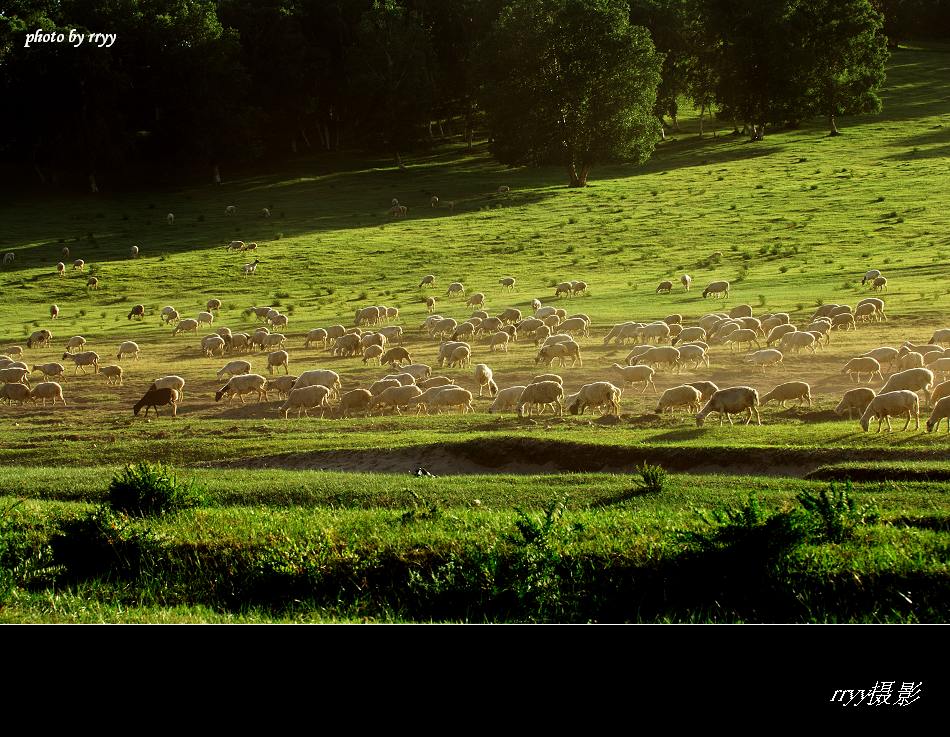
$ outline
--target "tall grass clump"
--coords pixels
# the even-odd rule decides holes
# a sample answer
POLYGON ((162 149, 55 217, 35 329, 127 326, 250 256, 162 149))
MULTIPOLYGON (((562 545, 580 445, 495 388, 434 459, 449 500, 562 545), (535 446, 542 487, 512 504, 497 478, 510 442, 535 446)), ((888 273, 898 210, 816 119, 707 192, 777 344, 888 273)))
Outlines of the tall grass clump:
POLYGON ((858 526, 876 523, 881 515, 874 504, 858 506, 852 495, 852 484, 847 480, 843 489, 838 489, 833 482, 815 495, 805 490, 796 496, 803 509, 814 536, 835 543, 839 543, 851 538, 858 526))
POLYGON ((153 464, 146 461, 142 461, 136 464, 129 464, 114 476, 109 487, 109 505, 113 511, 141 517, 152 516, 160 516, 203 505, 204 501, 204 491, 194 480, 180 481, 164 463, 153 464))

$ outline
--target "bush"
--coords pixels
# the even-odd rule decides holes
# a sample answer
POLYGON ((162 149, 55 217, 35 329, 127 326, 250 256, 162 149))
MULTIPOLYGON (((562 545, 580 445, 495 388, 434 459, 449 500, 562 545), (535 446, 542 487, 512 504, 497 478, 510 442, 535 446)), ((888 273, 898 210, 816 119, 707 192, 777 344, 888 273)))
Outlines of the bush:
POLYGON ((109 486, 109 505, 113 511, 125 513, 134 516, 158 516, 200 506, 204 503, 203 491, 194 480, 186 482, 179 481, 163 463, 153 464, 143 461, 134 465, 130 464, 114 476, 109 486))
POLYGON ((636 486, 636 492, 644 494, 658 494, 663 491, 668 474, 661 466, 648 464, 644 461, 643 465, 637 469, 640 480, 635 482, 636 486))
POLYGON ((859 508, 851 495, 852 487, 850 481, 846 481, 844 489, 838 490, 833 482, 828 488, 815 495, 805 490, 796 496, 805 512, 814 535, 818 539, 838 543, 850 538, 857 526, 875 523, 880 516, 876 505, 864 505, 859 508))

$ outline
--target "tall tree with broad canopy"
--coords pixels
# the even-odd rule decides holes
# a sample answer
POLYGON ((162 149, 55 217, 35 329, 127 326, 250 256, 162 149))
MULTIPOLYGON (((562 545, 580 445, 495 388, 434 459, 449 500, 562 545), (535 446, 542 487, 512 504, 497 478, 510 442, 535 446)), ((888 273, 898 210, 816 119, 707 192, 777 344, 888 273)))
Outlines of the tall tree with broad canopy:
POLYGON ((653 113, 663 58, 656 50, 647 30, 629 23, 629 5, 621 0, 515 0, 501 15, 482 50, 483 69, 480 97, 493 139, 492 151, 502 163, 558 163, 567 167, 570 187, 585 187, 593 164, 609 160, 646 161, 660 136, 660 123, 653 113))

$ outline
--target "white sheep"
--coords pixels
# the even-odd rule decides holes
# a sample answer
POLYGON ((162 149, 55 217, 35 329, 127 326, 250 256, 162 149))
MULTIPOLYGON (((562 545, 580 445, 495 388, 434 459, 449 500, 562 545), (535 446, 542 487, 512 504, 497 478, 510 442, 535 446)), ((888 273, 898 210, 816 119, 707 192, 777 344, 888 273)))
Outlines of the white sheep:
POLYGON ((796 331, 785 334, 780 342, 780 350, 798 353, 803 348, 809 349, 812 353, 816 352, 815 346, 816 342, 815 335, 810 332, 804 331, 796 331))
POLYGON ((876 373, 880 379, 883 380, 880 363, 875 358, 866 355, 850 359, 840 372, 847 373, 852 381, 857 377, 857 381, 861 382, 861 375, 867 373, 869 382, 876 373))
POLYGON ((0 386, 0 398, 6 399, 8 403, 16 403, 21 405, 31 399, 32 395, 30 387, 21 383, 5 383, 0 386))
POLYGON ((320 342, 323 344, 323 348, 327 348, 328 337, 328 333, 326 329, 318 328, 309 331, 307 334, 304 346, 306 348, 310 348, 311 344, 316 342, 320 342))
POLYGON ((811 407, 811 391, 808 383, 799 381, 793 381, 780 384, 761 397, 760 404, 763 406, 771 401, 777 401, 780 407, 785 408, 785 403, 788 401, 798 400, 800 406, 806 404, 811 407))
POLYGON ((137 360, 140 349, 136 342, 130 341, 125 341, 119 345, 117 359, 121 360, 124 356, 129 355, 131 356, 133 360, 137 360))
POLYGON ((764 374, 767 366, 777 365, 783 361, 784 356, 782 352, 777 349, 771 349, 767 348, 754 352, 745 358, 744 362, 760 366, 764 374))
POLYGON ((571 340, 564 342, 542 346, 535 360, 536 364, 542 362, 548 367, 552 365, 553 361, 557 360, 562 367, 565 365, 565 360, 570 358, 572 367, 578 365, 583 366, 578 344, 571 340))
POLYGON ((716 391, 710 398, 704 407, 696 417, 697 426, 702 427, 707 416, 713 412, 719 413, 720 427, 723 423, 723 414, 729 420, 730 426, 734 424, 730 415, 747 411, 749 416, 745 424, 750 424, 754 414, 757 424, 761 425, 761 419, 757 408, 759 404, 759 397, 757 392, 754 388, 747 386, 739 386, 716 391))
POLYGON ((268 378, 265 390, 269 393, 273 391, 277 393, 278 399, 286 399, 298 378, 296 375, 287 375, 281 376, 277 376, 273 378, 268 378))
POLYGON ((639 347, 630 352, 627 358, 627 363, 631 365, 648 365, 656 368, 660 366, 669 366, 671 370, 678 371, 680 366, 680 353, 679 349, 669 346, 649 346, 644 350, 640 351, 639 347), (638 351, 637 355, 633 354, 638 351))
POLYGON ((577 394, 565 402, 569 413, 576 415, 583 414, 588 407, 592 409, 598 408, 604 410, 606 414, 611 414, 619 417, 622 389, 607 381, 599 381, 583 385, 577 394))
POLYGON ((740 350, 743 343, 748 343, 750 350, 753 342, 757 348, 761 347, 757 339, 756 331, 744 328, 740 328, 733 331, 726 337, 724 342, 730 346, 732 352, 734 344, 740 350))
POLYGON ((106 377, 106 384, 114 384, 120 386, 122 385, 123 370, 121 366, 114 365, 99 366, 99 374, 106 377))
POLYGON ((260 262, 257 258, 253 262, 244 264, 242 271, 244 277, 256 273, 257 266, 260 262))
POLYGON ((730 285, 728 281, 716 281, 709 283, 703 292, 703 297, 705 298, 710 295, 714 297, 720 297, 725 298, 729 296, 730 285))
POLYGON ((173 389, 179 393, 179 399, 183 398, 185 382, 183 378, 177 375, 169 375, 158 378, 154 381, 149 389, 173 389))
POLYGON ((451 367, 456 367, 461 368, 470 364, 471 350, 470 346, 466 345, 462 345, 456 347, 452 352, 448 360, 448 365, 451 367))
POLYGON ((929 403, 932 405, 944 397, 950 396, 950 381, 944 381, 934 387, 929 397, 929 403))
POLYGON ((870 403, 860 419, 860 425, 865 432, 869 431, 869 425, 872 418, 878 419, 879 424, 877 432, 881 432, 882 423, 886 422, 888 431, 892 431, 890 416, 907 414, 907 420, 903 431, 907 430, 912 416, 915 421, 915 430, 919 430, 919 398, 915 392, 910 390, 882 391, 870 403))
POLYGON ((685 291, 689 291, 691 286, 692 278, 689 274, 684 274, 680 276, 680 281, 685 291))
POLYGON ((236 206, 234 205, 228 205, 225 209, 226 215, 234 215, 236 212, 236 206))
POLYGON ((947 432, 950 433, 950 397, 944 397, 935 403, 931 414, 926 423, 926 428, 928 433, 939 429, 940 422, 945 419, 947 420, 947 432))
POLYGON ((331 390, 331 395, 338 397, 340 393, 341 384, 339 374, 331 370, 320 369, 303 372, 298 379, 295 388, 319 384, 325 386, 331 390))
POLYGON ((414 405, 424 406, 427 414, 431 414, 434 409, 440 415, 444 409, 458 408, 461 415, 475 410, 472 404, 473 396, 471 392, 463 388, 449 385, 450 386, 435 387, 428 390, 418 397, 411 399, 407 404, 408 408, 414 405))
POLYGON ((867 271, 862 279, 862 285, 863 285, 869 282, 873 282, 874 279, 882 275, 880 270, 873 269, 867 271))
POLYGON ((135 245, 130 247, 130 258, 134 259, 138 258, 140 251, 139 247, 135 245))
POLYGON ((84 271, 84 265, 85 263, 83 259, 76 259, 73 263, 73 269, 82 272, 84 271))
POLYGON ((912 351, 908 351, 900 355, 897 361, 897 371, 913 368, 919 368, 925 366, 924 355, 920 353, 912 351))
POLYGON ((504 277, 499 280, 499 283, 504 290, 512 291, 516 283, 516 279, 511 277, 504 277))
POLYGON ((49 310, 51 319, 57 319, 60 311, 58 306, 55 304, 51 305, 49 310))
POLYGON ((180 333, 191 332, 197 334, 197 330, 199 325, 198 321, 189 317, 177 323, 172 334, 174 336, 180 333))
POLYGON ((938 344, 944 346, 950 345, 950 328, 946 328, 942 329, 939 329, 934 332, 928 344, 936 345, 938 344))
POLYGON ((367 389, 354 389, 342 395, 338 408, 339 416, 344 419, 350 413, 359 411, 366 412, 368 405, 372 398, 372 394, 367 389))
POLYGON ((276 369, 278 373, 281 366, 285 367, 285 373, 289 375, 289 355, 287 351, 281 350, 268 353, 267 360, 267 366, 269 374, 273 374, 274 370, 276 369))
POLYGON ((165 306, 160 313, 160 319, 166 324, 174 322, 178 322, 180 318, 179 314, 175 308, 171 306, 165 306))
POLYGON ((265 218, 269 218, 271 215, 270 209, 266 207, 261 209, 261 216, 265 218))
POLYGON ((301 414, 309 416, 309 410, 320 408, 322 417, 329 408, 327 401, 330 389, 321 385, 313 385, 305 387, 292 389, 285 403, 276 410, 282 414, 286 420, 291 409, 297 409, 299 418, 301 414))
POLYGON ((58 262, 56 266, 57 274, 61 277, 65 277, 65 264, 62 262, 58 262))
POLYGON ((648 386, 652 386, 654 393, 657 393, 657 389, 653 381, 655 371, 652 367, 643 365, 629 366, 622 366, 613 362, 612 367, 615 372, 619 374, 623 382, 631 385, 638 384, 644 384, 641 393, 645 393, 648 386))
POLYGON ((539 404, 542 409, 546 406, 556 406, 558 416, 562 416, 564 392, 562 385, 554 381, 543 381, 527 385, 518 400, 517 411, 519 417, 524 417, 526 408, 529 416, 532 407, 539 404))
POLYGON ((264 376, 256 374, 245 374, 234 376, 219 390, 215 393, 215 401, 219 402, 226 394, 229 406, 234 396, 240 398, 242 404, 245 404, 244 397, 245 394, 258 393, 258 402, 266 400, 266 386, 267 380, 264 376))
POLYGON ((74 371, 74 375, 80 371, 85 375, 85 366, 93 366, 94 373, 98 373, 98 366, 99 358, 98 354, 92 351, 86 351, 74 354, 64 353, 62 359, 70 358, 75 363, 74 371))
POLYGON ((474 377, 479 389, 478 396, 482 397, 482 391, 487 388, 489 397, 494 397, 498 391, 498 385, 494 382, 492 369, 486 364, 479 363, 474 366, 474 377))
POLYGON ((48 398, 54 406, 58 398, 66 406, 61 385, 55 382, 42 382, 35 385, 31 391, 31 401, 35 402, 37 399, 41 399, 44 407, 48 398))
POLYGON ((835 409, 836 414, 841 415, 846 411, 848 412, 848 418, 853 420, 853 411, 857 411, 858 417, 863 414, 872 400, 876 397, 876 393, 873 389, 863 387, 850 390, 845 393, 841 401, 835 409))
POLYGON ((488 409, 488 413, 498 413, 516 410, 518 403, 526 385, 518 385, 499 390, 495 396, 493 404, 488 409))
POLYGON ((664 391, 660 397, 654 413, 659 415, 665 413, 668 409, 672 416, 676 407, 685 407, 687 411, 695 413, 700 411, 702 398, 702 394, 699 390, 692 386, 687 384, 673 387, 664 391))
POLYGON ((226 345, 226 341, 220 336, 216 334, 212 334, 204 337, 201 342, 201 349, 204 355, 211 357, 215 355, 223 355, 226 345))
POLYGON ((719 391, 719 387, 714 383, 709 381, 690 382, 689 385, 700 391, 701 395, 701 400, 704 402, 708 401, 715 392, 719 391))
POLYGON ((925 368, 911 368, 891 375, 879 392, 879 394, 891 392, 898 390, 907 390, 915 392, 929 392, 934 383, 934 376, 933 372, 925 368))
POLYGON ((44 378, 61 377, 65 381, 65 367, 59 363, 47 363, 34 365, 31 370, 31 373, 39 371, 43 374, 44 378))
POLYGON ((168 213, 166 217, 166 218, 168 225, 173 225, 175 220, 175 215, 172 213, 168 213))
POLYGON ((411 384, 404 386, 395 386, 387 388, 379 394, 374 396, 367 406, 367 412, 370 413, 377 408, 383 408, 391 406, 396 413, 402 415, 400 408, 408 405, 411 400, 419 396, 423 393, 417 386, 411 384))
POLYGON ((73 336, 66 343, 64 348, 67 353, 72 353, 73 349, 80 348, 80 349, 84 346, 87 341, 83 336, 73 336))
POLYGON ((216 377, 221 380, 226 374, 229 378, 236 375, 249 374, 251 371, 251 363, 245 360, 234 360, 229 362, 216 373, 216 377))
POLYGON ((364 365, 368 362, 374 361, 377 365, 381 365, 380 358, 384 349, 378 345, 372 345, 363 350, 362 358, 362 362, 364 365))

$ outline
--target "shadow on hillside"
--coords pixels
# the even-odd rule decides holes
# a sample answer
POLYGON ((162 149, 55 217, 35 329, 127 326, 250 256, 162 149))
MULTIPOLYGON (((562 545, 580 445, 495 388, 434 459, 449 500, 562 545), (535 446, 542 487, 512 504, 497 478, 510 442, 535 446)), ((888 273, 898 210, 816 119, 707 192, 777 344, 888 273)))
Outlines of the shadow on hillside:
POLYGON ((950 142, 947 145, 915 151, 913 150, 896 153, 883 158, 890 160, 907 161, 936 158, 950 159, 950 142))

